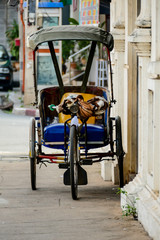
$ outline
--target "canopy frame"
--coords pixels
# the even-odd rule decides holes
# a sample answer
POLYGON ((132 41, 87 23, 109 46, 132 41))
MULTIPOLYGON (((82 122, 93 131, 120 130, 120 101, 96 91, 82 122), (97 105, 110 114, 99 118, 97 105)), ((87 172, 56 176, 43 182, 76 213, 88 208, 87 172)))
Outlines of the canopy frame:
POLYGON ((81 92, 85 92, 91 67, 93 60, 94 55, 96 48, 96 46, 98 42, 103 43, 106 47, 108 52, 108 56, 110 68, 111 93, 111 102, 115 102, 113 92, 112 67, 111 69, 110 51, 113 49, 113 46, 114 43, 112 35, 102 29, 96 27, 76 26, 71 25, 67 26, 62 25, 64 26, 59 26, 48 28, 42 29, 39 31, 31 35, 29 39, 29 45, 33 50, 33 60, 34 64, 33 68, 34 82, 35 95, 36 103, 37 103, 38 96, 36 74, 36 63, 35 58, 38 47, 41 43, 47 42, 50 50, 51 57, 55 70, 58 82, 60 89, 60 91, 61 97, 64 93, 64 87, 63 82, 58 63, 54 48, 53 41, 68 40, 88 40, 92 42, 87 63, 86 68, 81 87, 81 92))

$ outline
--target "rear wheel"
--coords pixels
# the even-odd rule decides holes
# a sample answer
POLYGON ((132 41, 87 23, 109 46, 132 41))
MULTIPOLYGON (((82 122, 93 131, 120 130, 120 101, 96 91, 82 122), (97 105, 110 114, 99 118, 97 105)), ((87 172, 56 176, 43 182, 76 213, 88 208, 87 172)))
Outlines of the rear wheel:
POLYGON ((122 138, 121 123, 121 119, 118 115, 115 119, 116 133, 116 155, 118 160, 119 172, 119 177, 120 187, 123 187, 124 185, 123 167, 123 159, 124 153, 122 143, 122 138))
POLYGON ((72 125, 70 131, 70 145, 69 152, 70 170, 70 175, 71 191, 72 197, 75 201, 77 199, 78 193, 78 162, 79 150, 77 144, 77 137, 76 126, 72 125))
POLYGON ((36 162, 37 164, 36 159, 35 142, 35 120, 36 119, 32 118, 30 123, 30 127, 29 142, 29 152, 30 164, 30 168, 31 184, 32 190, 36 190, 36 162))
POLYGON ((109 119, 109 137, 110 141, 109 139, 110 144, 111 152, 114 152, 114 147, 113 134, 113 124, 112 119, 109 119))

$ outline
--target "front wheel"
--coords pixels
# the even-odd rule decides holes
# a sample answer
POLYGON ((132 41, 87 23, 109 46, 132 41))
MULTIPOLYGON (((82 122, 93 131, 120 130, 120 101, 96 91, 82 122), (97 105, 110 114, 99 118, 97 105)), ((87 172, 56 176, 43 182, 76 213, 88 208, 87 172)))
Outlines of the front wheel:
POLYGON ((35 132, 35 120, 36 119, 32 118, 30 124, 29 142, 29 152, 30 164, 30 168, 31 184, 32 190, 36 190, 36 159, 35 142, 35 137, 36 139, 35 132))
POLYGON ((69 154, 70 170, 70 174, 71 192, 73 200, 76 200, 78 195, 78 161, 79 151, 77 143, 77 135, 76 126, 72 125, 70 129, 70 143, 69 154))

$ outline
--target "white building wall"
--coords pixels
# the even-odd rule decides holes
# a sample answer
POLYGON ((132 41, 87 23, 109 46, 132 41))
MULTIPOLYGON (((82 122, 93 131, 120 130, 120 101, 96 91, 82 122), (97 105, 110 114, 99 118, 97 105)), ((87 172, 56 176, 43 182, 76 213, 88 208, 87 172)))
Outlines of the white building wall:
MULTIPOLYGON (((115 39, 115 48, 112 54, 112 59, 114 63, 114 77, 115 92, 118 102, 115 114, 121 115, 123 127, 123 136, 124 148, 126 153, 125 174, 125 181, 127 175, 132 173, 136 175, 134 179, 124 186, 129 196, 136 199, 138 197, 136 208, 138 213, 138 218, 150 236, 156 240, 160 239, 160 151, 160 30, 159 26, 160 18, 160 0, 141 0, 141 10, 139 16, 137 16, 136 0, 127 0, 123 1, 117 0, 112 0, 111 7, 111 31, 115 39), (137 121, 136 136, 132 137, 133 132, 132 125, 135 119, 137 121), (124 40, 124 53, 120 51, 120 45, 124 40), (134 154, 136 143, 137 145, 137 155, 134 154), (133 98, 137 97, 137 108, 133 98), (121 80, 116 76, 120 76, 121 80), (136 89, 137 87, 137 95, 136 97, 136 89), (137 168, 133 167, 137 164, 137 168), (119 8, 119 13, 116 12, 119 8)), ((122 205, 126 204, 127 200, 123 200, 122 205)))

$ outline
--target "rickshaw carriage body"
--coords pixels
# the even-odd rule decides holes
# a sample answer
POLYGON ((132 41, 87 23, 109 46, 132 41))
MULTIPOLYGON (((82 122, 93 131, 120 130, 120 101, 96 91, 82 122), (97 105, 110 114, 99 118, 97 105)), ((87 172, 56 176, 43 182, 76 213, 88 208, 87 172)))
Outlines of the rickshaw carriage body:
MULTIPOLYGON (((29 39, 29 46, 33 49, 34 63, 34 75, 35 96, 37 107, 39 104, 39 109, 40 117, 31 120, 30 129, 30 153, 31 175, 31 181, 32 189, 36 190, 36 164, 43 163, 59 163, 59 167, 67 169, 64 174, 64 185, 71 185, 72 198, 77 200, 78 190, 78 185, 83 185, 87 184, 87 173, 81 166, 86 164, 91 165, 95 162, 105 160, 114 160, 117 155, 120 173, 120 185, 123 185, 123 152, 121 136, 121 124, 120 117, 112 118, 110 116, 110 109, 115 102, 113 95, 112 72, 110 58, 110 52, 113 48, 113 39, 112 35, 102 29, 96 27, 74 26, 62 26, 43 29, 31 35, 29 39), (64 86, 62 78, 57 61, 54 49, 53 41, 62 40, 89 40, 92 42, 84 76, 81 86, 64 86), (59 86, 54 86, 40 90, 39 103, 38 105, 38 97, 36 71, 36 52, 39 45, 44 42, 48 42, 49 47, 59 86), (50 111, 53 110, 47 106, 53 105, 58 106, 63 103, 63 107, 66 100, 70 95, 80 95, 87 104, 90 100, 87 98, 92 97, 96 98, 97 96, 107 102, 107 106, 98 117, 95 115, 82 120, 80 116, 80 111, 72 112, 71 107, 69 110, 71 114, 67 114, 63 111, 58 113, 57 111, 50 111), (111 94, 107 88, 95 86, 87 86, 88 79, 97 43, 98 42, 103 43, 108 51, 109 62, 110 66, 111 94), (42 150, 42 146, 57 149, 63 150, 64 154, 55 153, 51 154, 45 154, 42 150), (99 152, 96 149, 105 146, 109 146, 109 151, 99 152), (116 124, 116 140, 113 139, 113 125, 116 124), (94 149, 94 153, 87 150, 94 149)), ((77 100, 75 104, 78 110, 80 103, 77 100)))
MULTIPOLYGON (((44 142, 43 145, 46 146, 57 149, 61 149, 64 150, 64 123, 65 119, 70 117, 64 117, 63 114, 59 114, 55 111, 51 111, 48 107, 52 102, 56 105, 60 104, 61 100, 60 95, 60 91, 59 87, 54 87, 52 88, 48 88, 41 90, 40 95, 40 102, 39 106, 41 119, 42 129, 43 129, 42 134, 44 142), (58 118, 60 122, 54 124, 54 119, 56 119, 58 118)), ((101 119, 101 124, 97 123, 96 125, 96 117, 92 117, 92 121, 89 120, 89 122, 87 125, 87 144, 86 148, 89 149, 105 146, 108 142, 107 133, 107 121, 109 117, 109 109, 107 108, 104 115, 104 119, 101 119)), ((106 89, 101 87, 87 86, 86 90, 84 94, 83 93, 84 97, 92 95, 104 97, 108 102, 109 98, 108 96, 110 92, 106 89)), ((66 92, 70 94, 73 93, 80 93, 80 86, 64 86, 64 96, 66 92)), ((85 125, 84 125, 80 132, 81 137, 80 140, 80 146, 85 148, 85 140, 84 136, 85 132, 85 125)), ((69 137, 69 128, 66 124, 66 137, 67 135, 66 143, 68 143, 69 137)))

